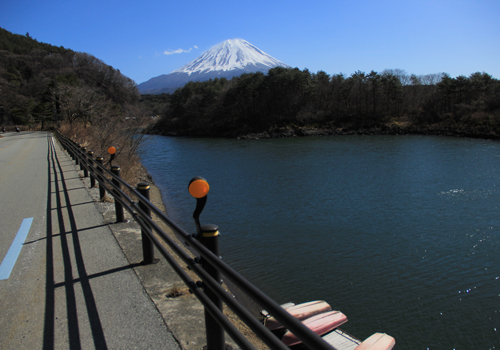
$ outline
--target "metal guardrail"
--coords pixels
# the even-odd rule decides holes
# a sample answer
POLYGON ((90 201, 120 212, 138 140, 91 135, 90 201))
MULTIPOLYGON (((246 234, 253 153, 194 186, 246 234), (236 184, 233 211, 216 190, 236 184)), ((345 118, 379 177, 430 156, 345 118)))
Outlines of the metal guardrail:
POLYGON ((283 309, 280 305, 265 294, 220 259, 218 249, 218 228, 214 225, 200 225, 199 216, 205 205, 207 199, 208 185, 204 179, 197 177, 192 179, 189 185, 189 191, 198 201, 193 217, 197 228, 197 234, 190 234, 176 224, 164 213, 149 201, 149 183, 139 183, 136 189, 120 178, 120 167, 112 166, 110 171, 103 166, 103 157, 94 157, 93 153, 56 131, 55 134, 60 143, 83 172, 85 177, 90 177, 92 187, 98 182, 101 200, 108 193, 114 197, 117 223, 124 221, 123 209, 128 211, 141 227, 143 254, 143 264, 154 263, 154 245, 156 247, 194 295, 198 298, 205 308, 205 315, 207 350, 224 350, 226 346, 224 338, 224 331, 232 338, 241 349, 255 349, 242 333, 229 321, 222 311, 223 302, 271 349, 288 350, 288 347, 221 286, 221 273, 262 308, 266 310, 295 335, 309 348, 315 350, 333 350, 333 347, 283 309), (151 218, 151 211, 188 244, 199 256, 194 259, 158 226, 151 218), (167 244, 172 250, 202 281, 194 282, 167 250, 161 241, 167 244), (136 200, 134 200, 121 189, 123 185, 136 200))

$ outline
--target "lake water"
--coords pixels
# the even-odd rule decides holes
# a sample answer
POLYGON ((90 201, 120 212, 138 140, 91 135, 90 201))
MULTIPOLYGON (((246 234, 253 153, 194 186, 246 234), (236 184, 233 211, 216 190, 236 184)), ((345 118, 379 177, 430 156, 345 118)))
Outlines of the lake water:
POLYGON ((363 340, 374 332, 385 332, 395 337, 398 349, 500 349, 500 143, 495 141, 427 136, 352 136, 254 140, 206 139, 149 136, 141 152, 142 161, 162 191, 168 215, 190 232, 195 232, 192 216, 196 201, 188 195, 187 186, 193 176, 204 176, 211 186, 207 206, 201 216, 201 224, 217 224, 221 232, 221 254, 224 260, 279 303, 323 299, 347 315, 349 321, 341 328, 363 340))

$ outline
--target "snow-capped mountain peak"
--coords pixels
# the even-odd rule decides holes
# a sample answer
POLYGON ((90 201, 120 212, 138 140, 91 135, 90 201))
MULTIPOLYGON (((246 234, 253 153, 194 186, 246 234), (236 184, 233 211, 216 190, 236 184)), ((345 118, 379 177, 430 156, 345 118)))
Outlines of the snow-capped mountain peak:
POLYGON ((278 67, 290 68, 289 66, 267 54, 245 40, 241 39, 231 39, 214 46, 199 57, 182 67, 173 71, 169 74, 162 74, 138 85, 139 91, 143 94, 156 94, 165 92, 170 93, 174 92, 178 88, 183 86, 190 81, 206 81, 210 79, 221 78, 231 79, 245 73, 253 73, 258 72, 267 73, 271 68, 278 67))
POLYGON ((245 40, 241 39, 230 39, 214 46, 199 57, 171 73, 186 73, 190 75, 194 73, 205 73, 217 71, 230 71, 240 69, 248 70, 250 68, 271 68, 279 66, 284 67, 289 67, 289 66, 267 54, 245 40))

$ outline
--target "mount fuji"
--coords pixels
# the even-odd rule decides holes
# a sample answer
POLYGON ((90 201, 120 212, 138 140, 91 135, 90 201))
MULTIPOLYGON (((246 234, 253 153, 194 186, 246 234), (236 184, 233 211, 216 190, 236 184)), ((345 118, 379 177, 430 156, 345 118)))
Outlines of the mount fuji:
POLYGON ((268 70, 275 67, 282 67, 289 68, 291 67, 267 54, 245 40, 241 39, 230 39, 216 45, 204 53, 199 57, 180 68, 173 71, 169 74, 160 75, 138 85, 138 88, 141 94, 149 94, 170 93, 181 87, 190 81, 205 81, 211 79, 223 77, 229 79, 244 73, 249 73, 260 72, 267 73, 268 70))

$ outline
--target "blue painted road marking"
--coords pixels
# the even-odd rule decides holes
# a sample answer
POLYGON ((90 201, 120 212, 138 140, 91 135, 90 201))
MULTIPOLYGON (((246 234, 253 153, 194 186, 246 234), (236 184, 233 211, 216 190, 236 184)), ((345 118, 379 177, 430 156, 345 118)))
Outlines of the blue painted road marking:
POLYGON ((20 253, 29 231, 33 220, 33 218, 25 218, 22 223, 16 235, 16 236, 9 249, 0 266, 0 280, 4 280, 9 278, 15 264, 20 253))

